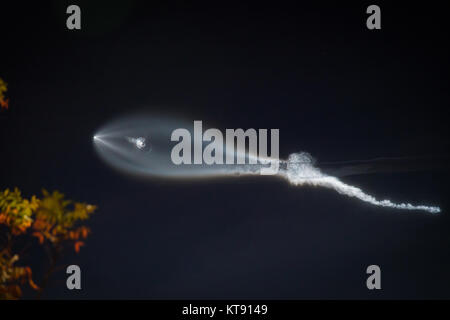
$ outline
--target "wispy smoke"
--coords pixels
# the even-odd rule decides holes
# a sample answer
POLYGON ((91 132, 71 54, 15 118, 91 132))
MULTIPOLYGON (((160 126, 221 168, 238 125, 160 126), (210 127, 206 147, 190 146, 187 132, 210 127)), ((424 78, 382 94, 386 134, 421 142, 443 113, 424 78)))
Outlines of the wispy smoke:
POLYGON ((439 207, 420 205, 413 205, 409 203, 394 203, 389 200, 378 200, 374 197, 363 192, 361 189, 344 183, 337 178, 323 173, 317 168, 314 166, 313 159, 309 154, 305 152, 291 154, 286 162, 284 168, 283 165, 279 173, 291 183, 295 185, 306 185, 322 187, 333 189, 339 193, 350 197, 354 197, 365 202, 378 206, 409 210, 421 210, 433 213, 438 213, 441 211, 439 207))

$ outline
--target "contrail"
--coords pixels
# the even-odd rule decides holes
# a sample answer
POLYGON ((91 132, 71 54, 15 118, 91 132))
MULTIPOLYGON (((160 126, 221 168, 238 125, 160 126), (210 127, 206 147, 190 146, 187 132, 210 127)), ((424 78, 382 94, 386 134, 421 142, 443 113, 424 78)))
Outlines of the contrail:
POLYGON ((341 177, 355 175, 360 175, 395 172, 395 173, 404 172, 435 171, 446 172, 450 171, 450 157, 447 155, 431 155, 427 156, 418 156, 396 157, 381 157, 373 159, 343 161, 323 162, 319 162, 318 165, 325 174, 337 177, 341 177))
MULTIPOLYGON (((275 158, 260 158, 255 154, 246 154, 247 160, 258 160, 241 164, 218 164, 208 165, 204 163, 199 164, 175 165, 171 158, 171 153, 173 145, 171 138, 172 132, 178 128, 192 128, 192 123, 169 117, 155 117, 142 115, 120 119, 105 126, 94 135, 93 142, 96 150, 101 158, 113 167, 125 172, 141 176, 177 179, 189 179, 210 178, 230 176, 254 176, 262 174, 262 169, 275 164, 278 169, 276 174, 296 186, 314 186, 332 189, 340 194, 355 198, 376 206, 407 210, 420 210, 436 214, 441 211, 440 207, 421 205, 415 205, 408 203, 395 203, 390 200, 379 200, 363 191, 359 188, 342 182, 339 178, 344 176, 369 173, 426 170, 435 167, 436 159, 379 158, 375 159, 341 162, 323 162, 317 164, 313 157, 307 152, 292 153, 287 160, 279 160, 275 158)), ((443 157, 439 167, 448 169, 448 162, 443 157)))
POLYGON ((362 201, 378 206, 409 210, 420 210, 432 213, 438 213, 442 210, 438 207, 421 205, 413 205, 409 203, 394 203, 389 200, 378 200, 374 197, 363 192, 361 189, 344 183, 337 178, 323 173, 318 168, 314 167, 311 156, 305 152, 295 153, 290 155, 288 160, 279 172, 279 174, 285 178, 291 183, 298 186, 307 185, 323 187, 333 189, 339 193, 350 197, 354 197, 362 201))

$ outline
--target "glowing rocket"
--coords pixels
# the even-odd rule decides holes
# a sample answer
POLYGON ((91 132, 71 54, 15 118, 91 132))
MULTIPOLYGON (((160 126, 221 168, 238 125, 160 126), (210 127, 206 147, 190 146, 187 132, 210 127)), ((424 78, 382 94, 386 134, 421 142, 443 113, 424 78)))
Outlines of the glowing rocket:
POLYGON ((136 148, 142 151, 151 151, 151 147, 150 143, 149 138, 141 137, 135 137, 137 138, 131 137, 125 137, 127 141, 134 145, 136 148))

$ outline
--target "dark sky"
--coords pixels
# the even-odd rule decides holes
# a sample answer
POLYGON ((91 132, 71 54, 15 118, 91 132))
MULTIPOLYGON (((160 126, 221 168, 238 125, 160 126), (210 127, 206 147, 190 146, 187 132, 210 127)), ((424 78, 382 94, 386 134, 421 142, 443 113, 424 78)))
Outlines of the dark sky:
POLYGON ((382 30, 370 31, 365 27, 367 1, 342 4, 320 2, 274 6, 276 2, 253 4, 224 5, 214 1, 194 5, 148 1, 74 1, 82 10, 82 31, 68 31, 65 26, 67 1, 46 2, 0 4, 0 77, 9 82, 10 111, 0 113, 0 188, 19 186, 26 195, 39 194, 41 188, 61 190, 70 198, 99 205, 99 210, 89 223, 93 233, 79 255, 69 254, 64 262, 80 265, 83 275, 81 293, 66 290, 64 272, 54 274, 55 284, 45 295, 50 298, 450 298, 450 233, 448 172, 433 171, 392 173, 355 176, 342 179, 378 197, 442 206, 443 212, 440 216, 375 207, 325 189, 292 187, 280 179, 268 177, 182 182, 133 178, 111 169, 96 156, 91 143, 93 133, 112 118, 139 110, 179 113, 191 120, 203 120, 219 128, 280 128, 280 156, 305 149, 322 162, 396 156, 449 155, 449 130, 447 111, 450 104, 449 83, 450 78, 448 13, 441 4, 426 2, 416 5, 405 2, 386 3, 378 1, 382 11, 382 30), (375 292, 365 289, 367 265, 381 265, 383 290, 375 292))

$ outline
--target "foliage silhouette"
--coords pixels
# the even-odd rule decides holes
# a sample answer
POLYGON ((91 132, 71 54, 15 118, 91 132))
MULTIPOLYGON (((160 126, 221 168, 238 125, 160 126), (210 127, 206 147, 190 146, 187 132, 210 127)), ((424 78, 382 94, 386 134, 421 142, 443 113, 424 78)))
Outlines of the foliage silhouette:
POLYGON ((42 199, 33 196, 29 199, 24 199, 17 188, 12 191, 8 189, 0 192, 0 299, 19 299, 22 295, 22 288, 27 282, 30 287, 38 292, 38 298, 42 293, 43 289, 47 286, 50 277, 57 267, 56 262, 68 247, 72 247, 78 254, 90 232, 89 228, 83 224, 97 208, 93 205, 67 200, 62 193, 55 191, 51 193, 42 189, 42 199), (33 241, 37 241, 39 247, 44 249, 49 258, 50 266, 42 281, 37 284, 33 281, 32 266, 19 266, 24 245, 29 246, 33 241), (19 238, 23 241, 18 242, 19 238))

